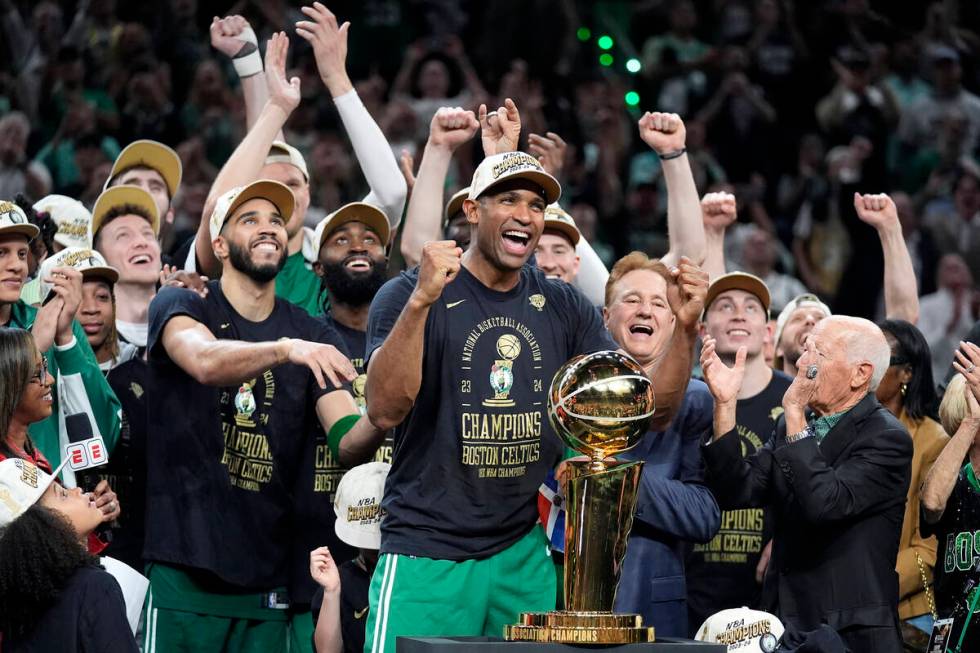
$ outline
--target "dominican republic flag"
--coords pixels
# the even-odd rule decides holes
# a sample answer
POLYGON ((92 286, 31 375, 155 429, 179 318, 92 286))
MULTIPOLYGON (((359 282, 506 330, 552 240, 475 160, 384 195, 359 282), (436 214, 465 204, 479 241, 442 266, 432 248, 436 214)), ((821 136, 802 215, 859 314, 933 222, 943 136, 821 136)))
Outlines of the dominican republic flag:
POLYGON ((539 487, 538 503, 539 517, 550 543, 552 550, 564 552, 565 546, 565 520, 564 497, 561 493, 558 481, 555 476, 554 470, 550 470, 544 484, 539 487))

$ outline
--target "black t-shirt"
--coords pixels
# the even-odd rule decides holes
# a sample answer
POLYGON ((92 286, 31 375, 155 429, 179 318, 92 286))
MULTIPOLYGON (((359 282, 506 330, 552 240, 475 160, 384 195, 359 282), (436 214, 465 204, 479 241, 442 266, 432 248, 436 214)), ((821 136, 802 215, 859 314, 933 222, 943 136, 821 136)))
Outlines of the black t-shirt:
POLYGON ((3 653, 90 653, 136 653, 138 649, 127 619, 123 594, 115 578, 99 566, 78 568, 33 629, 23 638, 3 637, 3 653))
MULTIPOLYGON (((723 609, 745 606, 755 608, 760 606, 762 587, 756 580, 755 575, 762 549, 772 536, 773 527, 770 514, 763 507, 722 511, 719 532, 706 544, 694 544, 686 562, 686 573, 688 593, 689 626, 692 630, 698 628, 707 617, 723 609)), ((772 437, 779 416, 783 413, 782 402, 783 395, 792 382, 792 378, 782 372, 774 371, 770 382, 761 392, 750 398, 738 400, 736 410, 736 428, 742 444, 743 456, 751 455, 772 437)))
POLYGON ((122 406, 120 438, 106 467, 97 469, 99 479, 105 479, 116 493, 122 512, 111 528, 108 547, 101 553, 115 558, 138 570, 143 569, 142 554, 143 550, 146 491, 146 439, 147 417, 146 396, 150 382, 148 365, 141 358, 134 358, 108 370, 107 379, 122 406))
MULTIPOLYGON (((552 431, 547 415, 547 391, 557 369, 574 355, 618 348, 592 305, 578 290, 561 281, 547 280, 542 272, 525 264, 516 287, 504 293, 487 288, 464 267, 429 310, 425 328, 421 388, 409 414, 395 430, 395 449, 382 507, 387 513, 382 525, 382 551, 450 560, 484 558, 504 549, 528 533, 537 520, 537 488, 560 459, 564 447, 552 431)), ((387 282, 373 300, 369 320, 366 359, 385 341, 417 283, 417 268, 387 282)))
POLYGON ((148 397, 146 559, 210 571, 225 582, 244 589, 271 589, 288 583, 291 496, 305 442, 313 435, 316 401, 335 388, 320 389, 308 367, 286 363, 273 368, 235 387, 203 386, 172 361, 162 345, 163 328, 171 318, 185 314, 208 328, 217 339, 263 342, 292 337, 314 342, 337 343, 340 337, 299 308, 277 297, 271 315, 260 323, 241 318, 223 295, 219 282, 210 282, 206 299, 187 289, 166 287, 151 302, 148 345, 150 372, 154 377, 154 391, 148 397))
MULTIPOLYGON (((940 619, 954 617, 951 642, 956 643, 964 626, 974 592, 980 591, 980 573, 977 569, 980 558, 980 489, 969 462, 959 474, 940 521, 934 524, 926 523, 924 513, 920 513, 920 528, 924 536, 937 535, 937 555, 934 570, 934 590, 936 606, 940 619), (968 591, 968 583, 973 580, 973 588, 968 591)), ((962 651, 980 651, 980 601, 969 625, 962 651)))
MULTIPOLYGON (((369 590, 372 574, 365 570, 357 560, 349 560, 338 567, 341 582, 340 605, 340 621, 344 653, 362 653, 364 649, 365 631, 369 608, 369 590)), ((324 593, 323 588, 318 586, 311 602, 311 608, 314 630, 317 626, 324 593)))

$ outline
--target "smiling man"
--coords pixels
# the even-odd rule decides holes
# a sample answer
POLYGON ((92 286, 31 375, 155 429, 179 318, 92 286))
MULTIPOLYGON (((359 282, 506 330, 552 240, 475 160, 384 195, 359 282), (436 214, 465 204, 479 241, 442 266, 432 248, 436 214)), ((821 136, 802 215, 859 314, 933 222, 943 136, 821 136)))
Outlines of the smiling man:
POLYGON ((535 258, 538 266, 545 274, 547 278, 561 280, 571 284, 575 279, 579 270, 580 258, 576 251, 576 246, 581 239, 581 235, 572 217, 556 203, 548 206, 545 211, 544 222, 544 230, 535 249, 535 258))
POLYGON ((116 307, 116 328, 121 340, 133 344, 142 352, 147 342, 148 314, 150 303, 155 295, 161 267, 160 246, 158 240, 160 221, 158 205, 148 192, 139 187, 122 185, 111 187, 100 195, 93 208, 90 232, 93 246, 120 275, 115 287, 116 307))
MULTIPOLYGON (((423 246, 420 266, 386 283, 371 306, 366 354, 368 415, 378 427, 396 428, 394 457, 383 502, 381 556, 371 584, 365 651, 393 653, 397 636, 500 635, 504 624, 514 622, 521 610, 549 610, 555 607, 556 577, 543 529, 537 526, 537 489, 562 457, 563 447, 548 425, 545 402, 549 384, 558 368, 574 355, 618 348, 591 303, 572 285, 546 278, 541 269, 527 265, 544 229, 546 207, 560 198, 560 184, 530 154, 514 151, 486 156, 475 172, 463 207, 473 238, 465 255, 453 240, 429 242, 423 246)), ((703 304, 707 276, 685 260, 672 287, 679 317, 668 355, 656 371, 648 369, 659 397, 654 422, 665 426, 678 411, 689 376, 695 324, 703 304)), ((428 188, 425 176, 435 172, 425 159, 433 152, 427 147, 413 193, 428 188)), ((462 130, 460 140, 470 137, 474 114, 465 111, 453 128, 462 130)))
MULTIPOLYGON (((768 317, 770 298, 768 287, 760 278, 742 271, 719 276, 709 287, 701 334, 715 339, 718 356, 729 365, 733 365, 740 347, 746 347, 745 377, 736 401, 736 423, 741 446, 747 455, 757 451, 769 439, 782 412, 781 403, 783 395, 792 382, 792 378, 767 366, 762 346, 770 332, 768 317)), ((695 545, 687 561, 689 628, 692 633, 709 616, 720 610, 736 605, 761 608, 762 580, 768 558, 767 544, 771 538, 772 526, 763 507, 722 511, 720 530, 709 543, 695 545)))
POLYGON ((356 377, 350 361, 338 350, 339 336, 302 309, 276 296, 274 283, 288 256, 287 225, 296 202, 288 186, 262 179, 219 196, 209 224, 215 256, 223 263, 221 279, 209 282, 206 298, 185 288, 165 287, 151 305, 148 359, 158 383, 148 396, 147 501, 146 559, 151 562, 151 626, 147 628, 147 643, 159 651, 185 650, 188 640, 201 650, 236 650, 246 644, 264 651, 286 651, 292 490, 305 445, 319 423, 342 464, 353 466, 376 449, 383 435, 361 415, 346 385, 356 377))

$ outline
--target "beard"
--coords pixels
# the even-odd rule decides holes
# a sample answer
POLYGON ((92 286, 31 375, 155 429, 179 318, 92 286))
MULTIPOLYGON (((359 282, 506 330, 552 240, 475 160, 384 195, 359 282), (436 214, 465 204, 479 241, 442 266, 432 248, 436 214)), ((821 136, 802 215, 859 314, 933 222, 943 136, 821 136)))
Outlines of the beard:
POLYGON ((370 271, 353 274, 345 268, 348 258, 339 262, 329 263, 321 263, 323 271, 323 283, 329 292, 333 300, 349 306, 361 306, 370 304, 376 294, 387 279, 387 260, 380 261, 374 260, 370 271))
POLYGON ((273 280, 285 265, 287 256, 284 249, 277 264, 256 265, 251 259, 248 250, 237 245, 229 240, 229 260, 233 268, 244 274, 257 283, 267 283, 273 280))

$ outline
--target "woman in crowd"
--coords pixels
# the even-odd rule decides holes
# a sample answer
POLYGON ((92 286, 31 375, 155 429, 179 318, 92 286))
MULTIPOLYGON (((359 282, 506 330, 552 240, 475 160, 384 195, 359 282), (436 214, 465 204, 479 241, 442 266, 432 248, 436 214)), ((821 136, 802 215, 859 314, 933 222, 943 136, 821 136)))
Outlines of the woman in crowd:
POLYGON ((937 650, 966 652, 980 650, 980 573, 977 569, 980 553, 974 548, 974 538, 980 530, 980 483, 977 479, 980 468, 980 376, 980 348, 970 343, 963 343, 956 356, 957 361, 954 365, 959 372, 950 383, 940 407, 940 417, 947 432, 955 434, 935 462, 921 490, 922 526, 925 535, 935 534, 938 542, 935 589, 935 598, 938 615, 936 629, 944 633, 947 639, 937 650))
MULTIPOLYGON (((69 490, 54 481, 54 476, 28 460, 15 456, 0 461, 0 646, 5 653, 25 651, 102 652, 129 652, 138 650, 126 619, 124 598, 116 581, 98 565, 98 559, 88 552, 86 541, 105 517, 93 498, 77 488, 69 490)), ((4 329, 0 331, 0 373, 5 391, 0 399, 0 425, 6 427, 6 443, 29 423, 46 418, 51 412, 51 385, 54 381, 28 332, 4 329)), ((20 438, 20 450, 25 451, 30 443, 20 438)))
POLYGON ((934 537, 923 537, 919 527, 919 490, 926 475, 949 439, 937 419, 937 398, 931 367, 930 350, 924 337, 915 326, 903 320, 886 320, 879 324, 891 349, 890 365, 876 391, 877 399, 896 416, 908 430, 913 440, 912 476, 909 487, 897 562, 900 592, 899 615, 903 623, 903 637, 907 643, 924 648, 932 628, 935 606, 930 587, 936 556, 936 541, 934 537))

